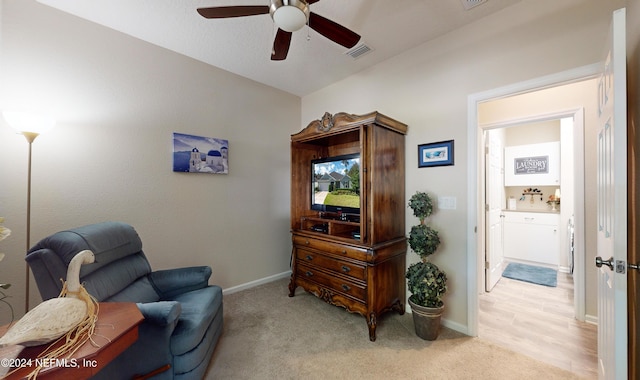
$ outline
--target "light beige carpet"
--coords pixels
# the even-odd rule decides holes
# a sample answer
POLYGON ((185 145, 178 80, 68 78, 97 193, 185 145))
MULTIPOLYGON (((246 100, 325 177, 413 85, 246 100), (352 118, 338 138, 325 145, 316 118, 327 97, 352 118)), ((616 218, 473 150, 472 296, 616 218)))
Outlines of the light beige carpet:
POLYGON ((415 335, 411 314, 387 313, 378 320, 377 341, 369 342, 367 324, 362 316, 328 304, 298 288, 294 298, 288 297, 288 279, 280 280, 226 296, 224 300, 224 329, 205 379, 466 379, 533 379, 579 379, 574 374, 454 331, 444 328, 435 342, 424 341, 415 335))

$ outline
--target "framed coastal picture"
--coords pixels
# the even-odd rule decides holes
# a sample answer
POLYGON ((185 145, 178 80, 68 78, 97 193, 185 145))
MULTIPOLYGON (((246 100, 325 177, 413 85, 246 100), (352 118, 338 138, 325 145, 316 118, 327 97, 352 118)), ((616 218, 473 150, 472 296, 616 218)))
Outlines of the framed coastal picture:
POLYGON ((418 168, 428 167, 454 165, 454 140, 444 141, 418 145, 418 168))
POLYGON ((229 145, 228 140, 219 138, 198 136, 180 133, 173 133, 173 172, 199 173, 220 174, 228 174, 229 169, 228 162, 229 145))

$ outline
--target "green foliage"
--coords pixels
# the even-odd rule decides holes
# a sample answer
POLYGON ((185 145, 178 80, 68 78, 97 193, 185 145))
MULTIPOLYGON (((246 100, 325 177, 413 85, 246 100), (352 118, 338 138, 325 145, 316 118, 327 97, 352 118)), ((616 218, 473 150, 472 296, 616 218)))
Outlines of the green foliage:
POLYGON ((433 209, 433 203, 428 193, 422 192, 416 192, 409 200, 409 206, 413 211, 414 216, 418 217, 422 224, 425 218, 429 217, 432 213, 433 209))
POLYGON ((358 196, 358 194, 352 190, 350 189, 337 189, 326 195, 332 194, 331 195, 339 196, 341 195, 352 196, 358 196))
POLYGON ((440 243, 438 232, 425 224, 421 224, 412 226, 409 236, 408 242, 410 246, 410 248, 424 260, 425 259, 436 251, 440 243))
POLYGON ((351 183, 351 187, 355 192, 359 194, 360 192, 360 174, 359 165, 356 163, 354 163, 351 168, 347 171, 347 175, 350 177, 351 183))
POLYGON ((442 298, 447 290, 446 282, 447 280, 446 273, 438 268, 435 264, 424 261, 412 264, 408 269, 406 275, 409 291, 413 294, 409 297, 412 302, 421 306, 430 307, 440 307, 444 305, 442 298))
POLYGON ((425 219, 432 214, 433 208, 433 203, 429 195, 423 192, 417 192, 409 199, 409 206, 413 211, 415 216, 419 218, 421 224, 412 226, 409 236, 408 241, 410 248, 421 257, 421 261, 410 265, 406 273, 406 277, 408 281, 408 288, 411 293, 410 300, 417 305, 428 307, 439 307, 443 305, 442 297, 446 293, 447 289, 446 283, 447 279, 445 272, 441 270, 434 264, 427 261, 428 257, 436 251, 440 243, 440 239, 437 231, 425 224, 425 219))

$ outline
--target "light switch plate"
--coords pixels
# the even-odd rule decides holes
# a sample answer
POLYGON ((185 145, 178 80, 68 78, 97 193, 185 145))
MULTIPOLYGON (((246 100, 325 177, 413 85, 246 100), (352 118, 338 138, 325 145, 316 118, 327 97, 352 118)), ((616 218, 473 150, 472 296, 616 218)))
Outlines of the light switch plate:
POLYGON ((452 196, 439 196, 438 199, 438 209, 445 210, 443 209, 454 210, 456 209, 456 201, 457 201, 456 197, 452 196))

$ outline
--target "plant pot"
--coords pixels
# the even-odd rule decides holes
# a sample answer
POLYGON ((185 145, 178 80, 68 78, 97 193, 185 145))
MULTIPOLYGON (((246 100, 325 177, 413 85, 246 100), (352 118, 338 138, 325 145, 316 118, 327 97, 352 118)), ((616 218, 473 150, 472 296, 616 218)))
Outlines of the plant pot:
POLYGON ((409 303, 411 307, 416 335, 425 340, 431 341, 436 339, 439 333, 440 327, 441 317, 444 310, 444 305, 438 308, 426 307, 415 304, 409 300, 409 303))

